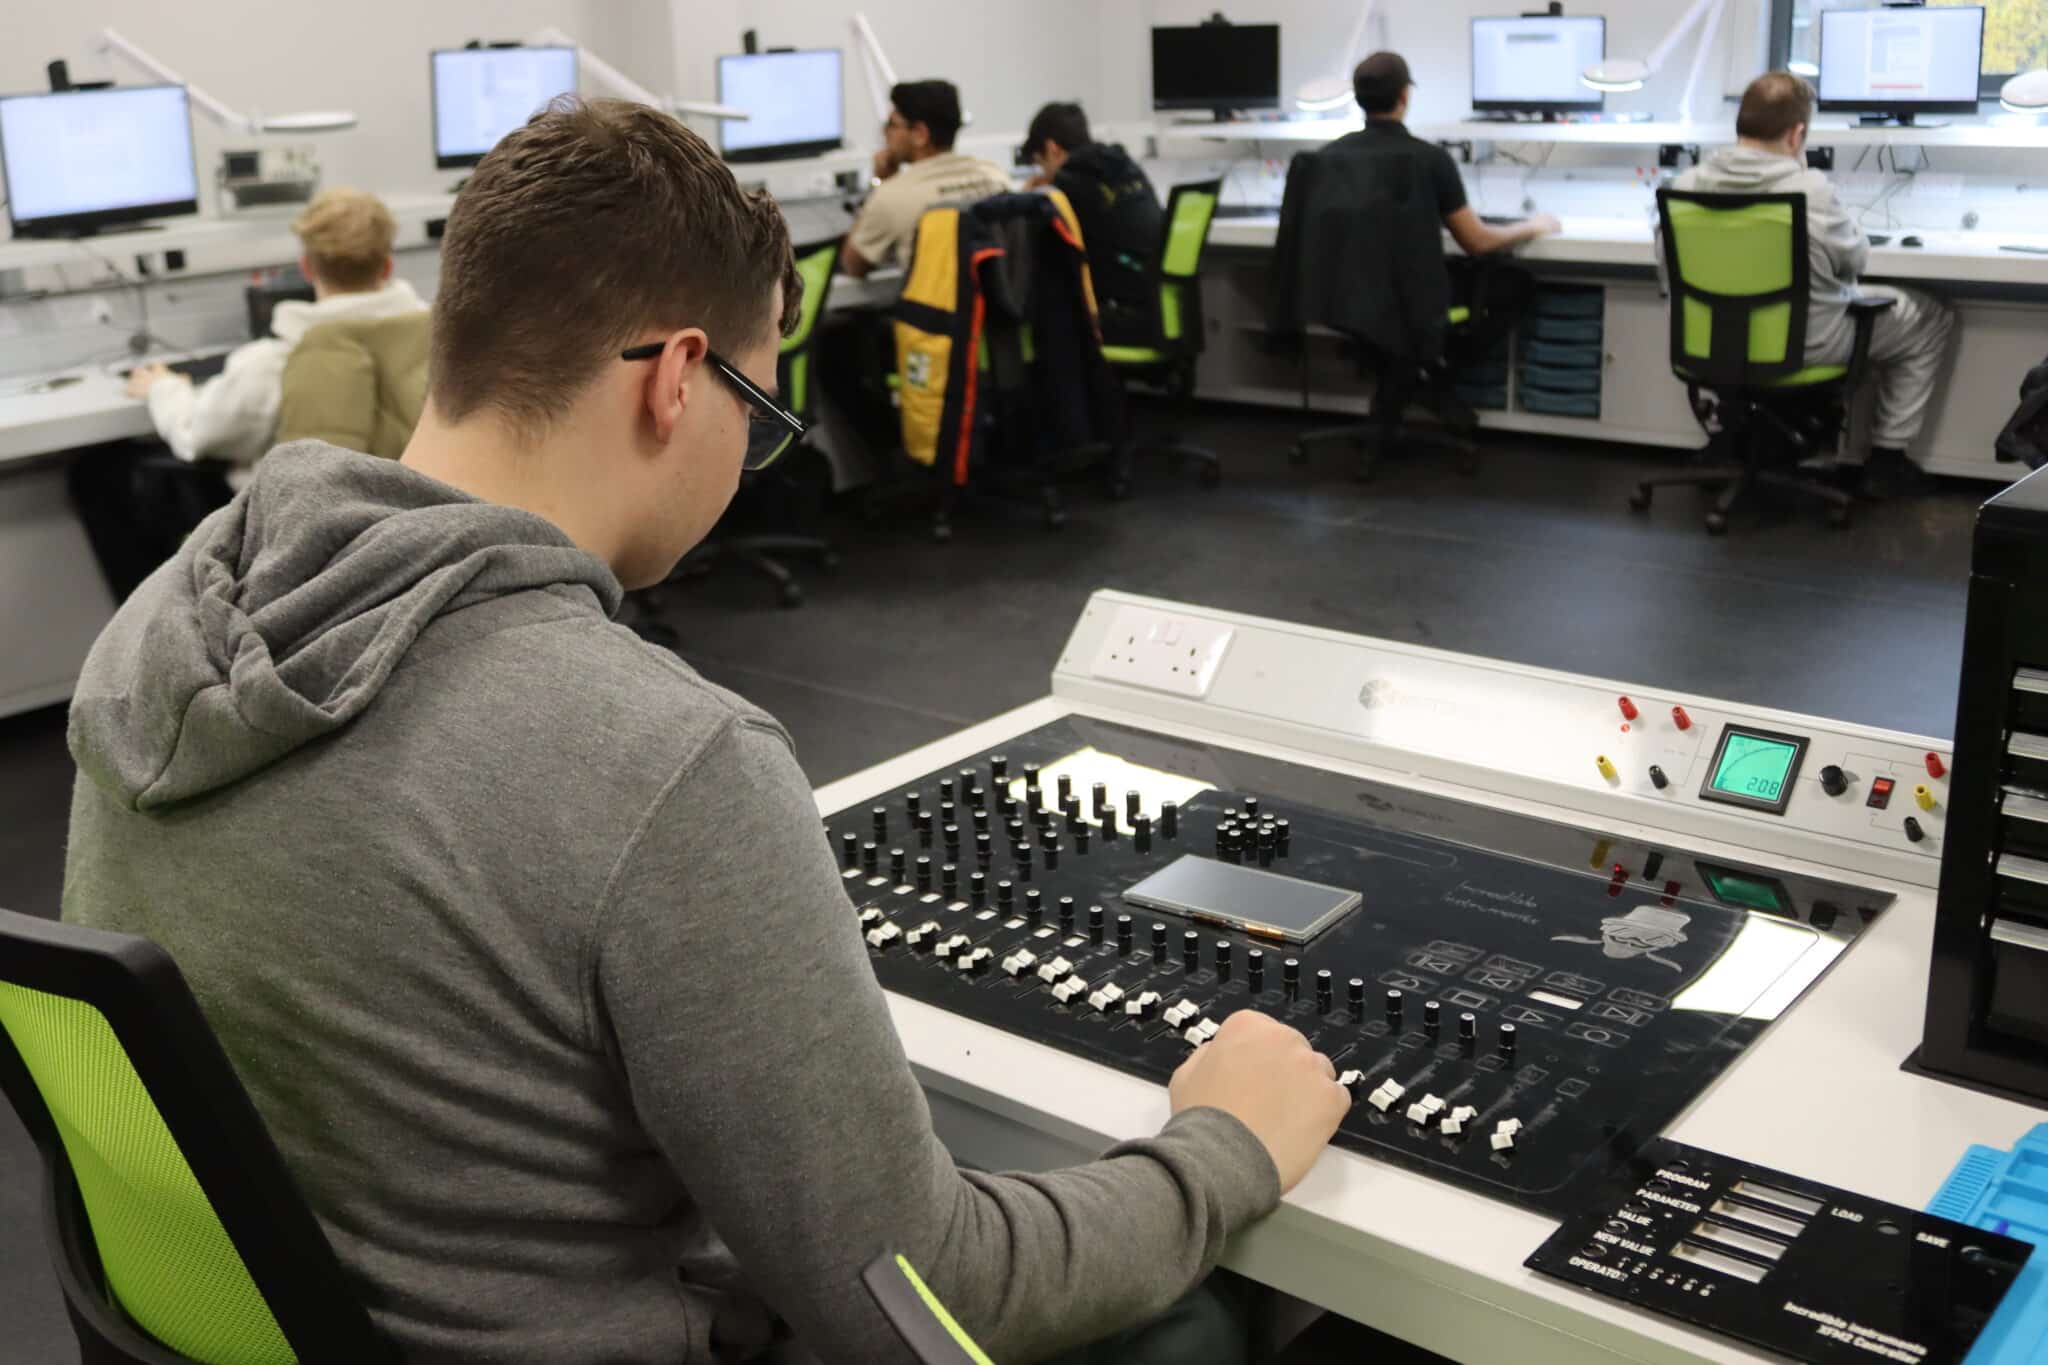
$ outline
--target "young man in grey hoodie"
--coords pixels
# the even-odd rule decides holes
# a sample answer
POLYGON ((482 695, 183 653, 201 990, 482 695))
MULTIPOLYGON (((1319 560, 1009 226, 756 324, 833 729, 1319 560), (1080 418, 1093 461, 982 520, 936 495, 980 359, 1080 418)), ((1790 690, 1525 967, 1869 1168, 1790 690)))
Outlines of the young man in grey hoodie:
MULTIPOLYGON (((1028 1361, 1130 1329, 1167 1311, 1312 1164, 1350 1102, 1328 1062, 1294 1029, 1238 1014, 1173 1077, 1157 1132, 1079 1168, 1019 1177, 960 1172, 934 1134, 785 732, 776 721, 610 621, 623 589, 657 582, 721 515, 743 464, 787 437, 743 383, 774 393, 778 344, 800 298, 786 226, 771 200, 743 194, 715 152, 668 116, 635 104, 551 108, 497 144, 459 195, 444 237, 427 412, 400 463, 309 442, 283 446, 125 605, 92 651, 70 713, 77 764, 63 907, 67 920, 149 936, 176 959, 374 1319, 408 1361, 568 1365, 737 1361, 798 1349, 849 1362, 904 1358, 857 1277, 879 1251, 900 1250, 999 1360, 1028 1361)), ((1215 1339, 1198 1358, 1241 1359, 1244 1343, 1215 1339)))
POLYGON ((1805 356, 1808 365, 1844 363, 1853 349, 1854 330, 1847 304, 1854 294, 1896 297, 1895 306, 1877 315, 1869 355, 1878 398, 1867 460, 1844 460, 1843 480, 1869 496, 1914 490, 1926 481, 1905 453, 1924 426, 1933 391, 1951 340, 1955 316, 1945 304, 1919 290, 1859 283, 1868 259, 1868 243, 1859 222, 1842 207, 1823 173, 1807 167, 1804 155, 1814 110, 1814 90, 1804 79, 1780 70, 1756 78, 1745 90, 1736 122, 1738 146, 1719 149, 1673 182, 1676 189, 1732 193, 1802 193, 1807 197, 1811 293, 1805 356))

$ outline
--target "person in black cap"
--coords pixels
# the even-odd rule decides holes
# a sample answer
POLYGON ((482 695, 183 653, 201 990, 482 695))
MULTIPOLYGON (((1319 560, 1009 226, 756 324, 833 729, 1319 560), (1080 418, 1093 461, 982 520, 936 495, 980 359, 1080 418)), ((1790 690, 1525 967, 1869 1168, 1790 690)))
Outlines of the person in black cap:
POLYGON ((1368 121, 1355 152, 1419 156, 1435 194, 1437 211, 1458 246, 1470 256, 1510 249, 1523 243, 1559 231, 1560 225, 1555 217, 1544 212, 1512 224, 1497 226, 1483 222, 1469 203, 1458 169, 1447 150, 1433 143, 1425 143, 1409 134, 1403 122, 1409 105, 1409 95, 1415 83, 1404 57, 1394 52, 1376 52, 1359 63, 1353 73, 1354 95, 1368 121))

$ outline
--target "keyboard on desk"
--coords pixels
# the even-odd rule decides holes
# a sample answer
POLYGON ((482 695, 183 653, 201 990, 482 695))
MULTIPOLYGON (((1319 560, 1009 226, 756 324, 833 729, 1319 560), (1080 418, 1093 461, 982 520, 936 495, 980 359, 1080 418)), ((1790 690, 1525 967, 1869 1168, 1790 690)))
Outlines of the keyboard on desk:
MULTIPOLYGON (((225 366, 228 352, 219 354, 166 363, 165 367, 174 373, 182 375, 196 382, 203 382, 219 375, 225 366)), ((131 374, 132 370, 123 372, 124 378, 131 374)))

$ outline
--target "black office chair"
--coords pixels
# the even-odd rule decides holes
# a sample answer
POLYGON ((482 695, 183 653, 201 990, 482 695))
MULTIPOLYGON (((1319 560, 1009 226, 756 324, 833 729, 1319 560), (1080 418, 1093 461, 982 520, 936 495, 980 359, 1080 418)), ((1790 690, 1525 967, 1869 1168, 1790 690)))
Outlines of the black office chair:
POLYGON ((167 954, 146 940, 0 911, 0 1085, 42 1154, 46 1232, 84 1365, 237 1365, 293 1359, 312 1365, 396 1362, 395 1353, 376 1332, 186 984, 167 954))
POLYGON ((1853 351, 1845 364, 1809 365, 1805 356, 1810 287, 1807 200, 1800 194, 1745 195, 1662 190, 1658 194, 1663 257, 1672 294, 1669 335, 1672 371, 1686 385, 1692 409, 1710 435, 1707 452, 1725 451, 1729 457, 1708 468, 1641 481, 1629 501, 1634 511, 1647 511, 1659 487, 1690 486, 1722 490, 1704 522, 1710 534, 1726 533, 1729 513, 1748 494, 1765 487, 1794 492, 1824 504, 1830 524, 1842 528, 1850 519, 1852 496, 1799 463, 1833 447, 1844 422, 1847 398, 1864 377, 1875 318, 1896 300, 1858 296, 1848 303, 1854 327, 1853 351))
MULTIPOLYGON (((1147 386, 1164 390, 1183 417, 1193 408, 1198 360, 1205 344, 1200 269, 1221 189, 1220 179, 1173 186, 1169 197, 1153 274, 1157 289, 1156 335, 1141 344, 1104 345, 1102 354, 1120 375, 1147 386)), ((1140 453, 1162 455, 1172 467, 1192 461, 1205 488, 1220 483, 1220 459, 1216 451, 1189 443, 1176 434, 1121 443, 1113 456, 1110 478, 1111 496, 1128 496, 1134 458, 1140 453)))
POLYGON ((868 1264, 862 1274, 863 1285, 919 1365, 994 1365, 990 1359, 957 1322, 902 1255, 885 1251, 868 1264))

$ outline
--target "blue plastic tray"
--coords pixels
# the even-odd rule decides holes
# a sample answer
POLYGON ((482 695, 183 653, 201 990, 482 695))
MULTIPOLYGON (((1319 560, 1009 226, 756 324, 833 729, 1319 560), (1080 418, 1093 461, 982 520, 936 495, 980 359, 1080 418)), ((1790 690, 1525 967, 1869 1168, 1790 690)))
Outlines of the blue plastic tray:
POLYGON ((1964 1365, 2048 1365, 2048 1122, 2037 1125, 2008 1151, 1973 1144, 1926 1208, 1928 1213, 2033 1243, 2037 1248, 1969 1354, 1964 1365))

